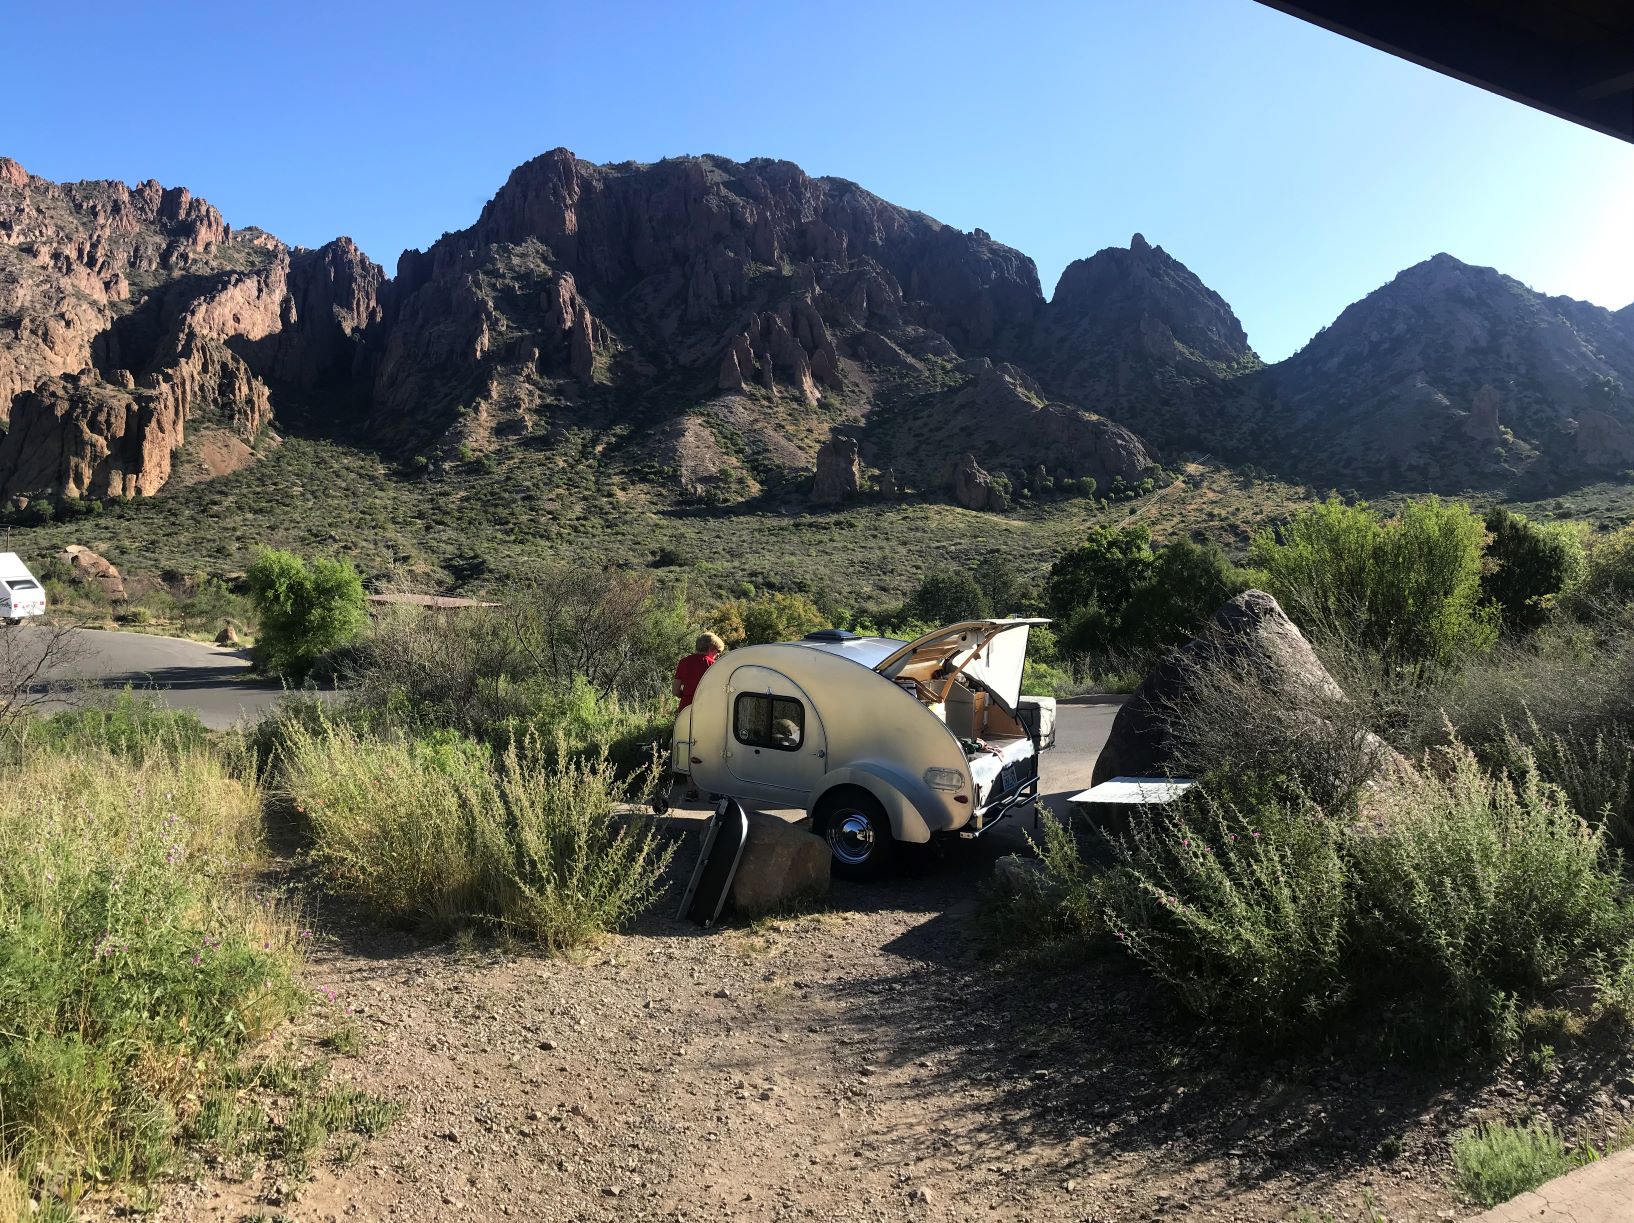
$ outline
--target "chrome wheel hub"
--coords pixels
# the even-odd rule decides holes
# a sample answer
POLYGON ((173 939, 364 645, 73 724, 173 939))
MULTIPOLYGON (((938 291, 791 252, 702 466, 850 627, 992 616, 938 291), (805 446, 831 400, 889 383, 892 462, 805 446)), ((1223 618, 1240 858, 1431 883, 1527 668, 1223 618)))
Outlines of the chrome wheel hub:
POLYGON ((875 835, 872 825, 866 817, 857 812, 846 812, 838 815, 829 823, 827 839, 835 856, 850 864, 858 865, 867 861, 873 852, 875 835))

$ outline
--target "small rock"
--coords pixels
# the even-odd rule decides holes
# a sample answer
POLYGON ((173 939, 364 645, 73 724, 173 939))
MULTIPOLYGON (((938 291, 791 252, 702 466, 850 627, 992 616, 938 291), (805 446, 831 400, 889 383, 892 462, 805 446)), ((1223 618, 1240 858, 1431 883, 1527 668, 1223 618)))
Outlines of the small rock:
POLYGON ((547 1039, 539 1042, 538 1047, 540 1050, 548 1052, 553 1051, 557 1048, 557 1044, 552 1040, 547 1039))
POLYGON ((932 1202, 932 1197, 928 1189, 922 1186, 917 1186, 908 1195, 910 1203, 928 1205, 932 1202))

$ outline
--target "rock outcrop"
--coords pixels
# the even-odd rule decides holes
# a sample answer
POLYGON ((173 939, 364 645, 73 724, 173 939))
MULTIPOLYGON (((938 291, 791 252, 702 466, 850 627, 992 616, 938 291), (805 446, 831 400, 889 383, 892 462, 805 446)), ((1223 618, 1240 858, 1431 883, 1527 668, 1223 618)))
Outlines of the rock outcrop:
POLYGON ((117 567, 100 555, 81 545, 69 545, 63 550, 62 557, 67 566, 74 581, 88 585, 94 585, 110 602, 124 602, 127 597, 124 579, 117 567))
POLYGON ((346 238, 316 251, 291 250, 257 230, 234 232, 212 207, 181 189, 101 183, 57 184, 29 176, 13 161, 0 166, 0 317, 19 320, 11 338, 0 320, 0 406, 11 426, 0 446, 0 496, 58 495, 101 498, 150 495, 165 486, 190 422, 206 421, 249 442, 267 425, 278 386, 300 396, 342 393, 370 373, 362 334, 380 320, 383 274, 346 238))
POLYGON ((1113 247, 1067 265, 1046 310, 1019 350, 1022 360, 1052 392, 1102 413, 1163 442, 1191 445, 1216 430, 1233 402, 1227 383, 1232 377, 1259 364, 1242 327, 1226 302, 1184 265, 1137 233, 1126 248, 1113 247))
POLYGON ((950 476, 951 491, 956 503, 968 509, 1002 512, 1008 509, 1008 502, 1002 491, 994 485, 992 478, 979 464, 972 453, 964 453, 952 466, 950 476))
MULTIPOLYGON (((1094 785, 1117 776, 1166 776, 1172 772, 1176 751, 1175 724, 1198 710, 1215 706, 1201 694, 1223 674, 1251 678, 1257 710, 1270 719, 1302 719, 1307 727, 1347 699, 1306 639, 1270 594, 1252 589, 1221 606, 1200 635, 1169 654, 1143 681, 1118 713, 1093 770, 1094 785)), ((1364 732, 1358 746, 1364 769, 1381 778, 1404 768, 1401 758, 1373 736, 1364 732)))
POLYGON ((1440 254, 1411 268, 1345 311, 1303 349, 1263 375, 1267 444, 1284 447, 1295 466, 1332 481, 1371 482, 1404 489, 1465 488, 1505 484, 1520 479, 1547 484, 1624 470, 1634 456, 1634 336, 1620 317, 1589 303, 1541 295, 1508 276, 1440 254))
POLYGON ((748 812, 748 834, 730 892, 731 905, 740 915, 755 916, 794 902, 820 897, 830 886, 832 856, 825 841, 811 833, 808 828, 762 812, 748 812))
POLYGON ((0 448, 0 496, 149 496, 170 484, 180 449, 183 481, 243 465, 274 414, 424 459, 503 452, 507 439, 596 434, 600 459, 667 496, 721 500, 795 491, 837 425, 910 487, 936 489, 966 451, 990 474, 984 509, 1003 501, 999 486, 1048 493, 1037 473, 1136 484, 1157 465, 1153 442, 1345 482, 1462 489, 1606 475, 1634 464, 1634 314, 1540 295, 1495 272, 1438 255, 1356 304, 1289 361, 1263 368, 1229 306, 1181 262, 1142 236, 1068 265, 1047 301, 1031 260, 979 230, 963 232, 836 178, 813 177, 786 161, 682 157, 651 164, 594 165, 560 148, 517 167, 470 227, 400 257, 394 281, 344 237, 312 252, 228 223, 182 187, 47 182, 0 158, 0 414, 13 422, 0 448), (192 461, 190 435, 232 452, 232 463, 192 461))
POLYGON ((855 495, 861 487, 860 449, 856 439, 848 436, 837 435, 824 444, 817 454, 812 496, 813 501, 821 505, 836 505, 855 495))

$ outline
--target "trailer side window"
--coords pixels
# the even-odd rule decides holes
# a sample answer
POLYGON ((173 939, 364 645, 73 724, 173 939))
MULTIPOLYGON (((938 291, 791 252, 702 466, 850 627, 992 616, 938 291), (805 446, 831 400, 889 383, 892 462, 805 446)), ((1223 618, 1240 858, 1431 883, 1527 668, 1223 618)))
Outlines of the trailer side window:
POLYGON ((763 694, 745 693, 738 696, 734 704, 734 736, 741 744, 787 751, 797 750, 803 742, 804 706, 798 699, 763 694))

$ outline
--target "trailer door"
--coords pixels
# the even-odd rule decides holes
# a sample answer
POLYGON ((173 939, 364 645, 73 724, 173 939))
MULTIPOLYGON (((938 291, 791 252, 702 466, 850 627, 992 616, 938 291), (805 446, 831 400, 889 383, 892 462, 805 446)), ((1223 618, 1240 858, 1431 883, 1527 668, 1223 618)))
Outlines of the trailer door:
POLYGON ((741 784, 743 795, 802 807, 826 771, 826 741, 820 717, 807 694, 786 676, 763 666, 739 666, 728 678, 726 749, 728 769, 741 784))

